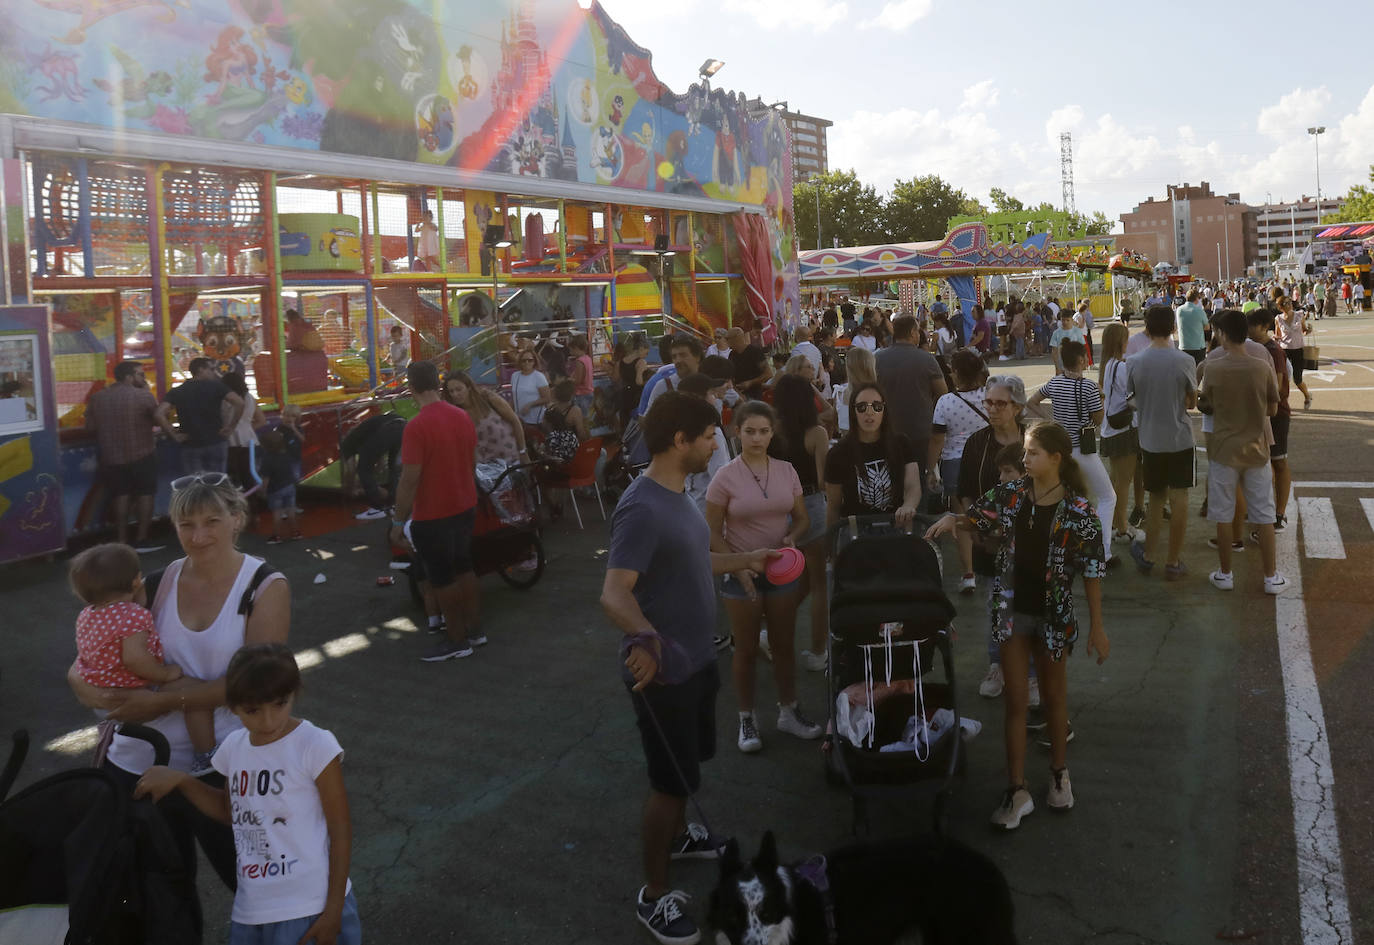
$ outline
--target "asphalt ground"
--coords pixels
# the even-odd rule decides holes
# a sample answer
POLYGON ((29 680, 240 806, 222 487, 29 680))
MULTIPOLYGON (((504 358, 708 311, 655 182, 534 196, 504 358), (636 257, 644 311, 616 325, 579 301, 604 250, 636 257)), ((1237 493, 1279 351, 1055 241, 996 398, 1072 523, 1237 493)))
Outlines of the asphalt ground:
MULTIPOLYGON (((1372 723, 1364 695, 1374 667, 1371 620, 1374 528, 1358 499, 1374 497, 1374 319, 1344 318, 1318 323, 1323 356, 1342 362, 1310 384, 1317 399, 1308 412, 1297 397, 1290 458, 1298 483, 1367 482, 1363 487, 1298 486, 1297 496, 1330 497, 1345 559, 1309 559, 1303 525, 1286 533, 1299 573, 1334 788, 1316 800, 1335 815, 1350 927, 1327 937, 1300 905, 1298 856, 1313 840, 1295 833, 1289 735, 1274 599, 1262 594, 1254 546, 1236 560, 1237 590, 1225 595, 1206 583, 1216 556, 1204 544, 1211 531, 1195 514, 1203 490, 1195 489, 1184 558, 1192 575, 1170 585, 1122 566, 1106 579, 1106 618, 1112 657, 1100 668, 1081 649, 1070 664, 1071 764, 1077 806, 1062 816, 1045 810, 1048 753, 1032 743, 1026 767, 1038 808, 1013 835, 991 833, 986 821, 1004 786, 1001 703, 976 695, 986 662, 983 598, 956 597, 956 677, 962 713, 984 722, 949 811, 949 830, 996 860, 1013 887, 1020 938, 1028 943, 1374 942, 1374 865, 1365 851, 1374 831, 1372 723)), ((356 524, 301 542, 267 548, 257 535, 244 536, 244 550, 265 555, 289 575, 294 595, 291 646, 309 663, 298 713, 338 735, 355 824, 352 876, 368 941, 631 943, 649 941, 631 915, 639 878, 637 826, 646 780, 630 703, 617 674, 616 637, 597 605, 608 539, 593 502, 583 501, 585 532, 566 520, 545 531, 550 560, 541 583, 523 594, 490 577, 482 581, 489 645, 467 660, 431 666, 416 659, 429 640, 403 586, 377 587, 387 568, 382 524, 356 524)), ((74 702, 64 682, 79 605, 65 586, 65 561, 21 563, 0 569, 4 657, 0 731, 27 726, 36 744, 19 784, 87 762, 92 716, 74 702)), ((706 766, 700 801, 716 832, 736 835, 750 851, 765 828, 776 831, 785 858, 825 850, 850 839, 851 809, 846 794, 824 783, 818 745, 778 734, 763 712, 764 752, 739 754, 728 654, 722 654, 718 758, 706 766)), ((709 861, 674 865, 674 883, 690 892, 699 917, 716 872, 709 861)), ((925 830, 928 807, 876 810, 874 833, 925 830)), ((207 872, 200 883, 215 942, 228 919, 229 896, 207 872)), ((823 677, 800 671, 802 704, 813 716, 825 715, 823 677)), ((1030 386, 1050 373, 1043 361, 1018 366, 1030 386)), ((767 667, 759 675, 759 705, 775 698, 767 667)), ((170 548, 147 562, 152 568, 173 559, 170 548)), ((807 639, 804 606, 797 639, 807 639)))

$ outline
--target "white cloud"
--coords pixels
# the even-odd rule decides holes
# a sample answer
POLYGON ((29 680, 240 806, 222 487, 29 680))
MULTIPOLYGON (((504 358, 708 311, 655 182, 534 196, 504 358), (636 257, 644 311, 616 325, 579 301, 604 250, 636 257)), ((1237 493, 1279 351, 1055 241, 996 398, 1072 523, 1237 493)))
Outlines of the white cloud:
POLYGON ((876 17, 864 20, 858 24, 860 29, 880 28, 898 31, 904 30, 930 13, 933 5, 933 0, 890 0, 882 8, 876 17))
MULTIPOLYGON (((752 17, 760 27, 766 30, 775 30, 785 28, 808 29, 814 32, 822 32, 845 20, 849 15, 849 5, 841 0, 760 0, 736 0, 732 8, 745 13, 752 17)), ((713 10, 705 15, 718 16, 718 11, 713 10)))
POLYGON ((979 110, 996 106, 999 96, 999 92, 992 79, 987 79, 969 87, 964 90, 961 109, 970 110, 979 110))
POLYGON ((1260 133, 1278 139, 1286 139, 1305 132, 1307 127, 1319 124, 1330 103, 1331 93, 1324 85, 1308 91, 1300 87, 1282 97, 1279 102, 1260 111, 1257 121, 1257 127, 1260 133))
POLYGON ((837 169, 855 168, 860 179, 885 192, 897 178, 908 179, 933 173, 971 194, 978 194, 1002 183, 1007 160, 1001 134, 985 113, 960 110, 948 115, 937 109, 922 110, 905 108, 887 112, 859 112, 847 119, 841 119, 829 132, 830 164, 837 169))

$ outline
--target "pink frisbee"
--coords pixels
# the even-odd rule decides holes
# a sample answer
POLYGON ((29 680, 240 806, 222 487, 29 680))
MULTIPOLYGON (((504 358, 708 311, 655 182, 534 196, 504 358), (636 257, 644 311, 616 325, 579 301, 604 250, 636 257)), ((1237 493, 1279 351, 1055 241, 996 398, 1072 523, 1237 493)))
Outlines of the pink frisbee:
POLYGON ((769 582, 775 585, 785 585, 800 577, 805 567, 805 558, 803 553, 795 547, 785 547, 778 550, 781 556, 770 561, 766 571, 766 576, 769 582))

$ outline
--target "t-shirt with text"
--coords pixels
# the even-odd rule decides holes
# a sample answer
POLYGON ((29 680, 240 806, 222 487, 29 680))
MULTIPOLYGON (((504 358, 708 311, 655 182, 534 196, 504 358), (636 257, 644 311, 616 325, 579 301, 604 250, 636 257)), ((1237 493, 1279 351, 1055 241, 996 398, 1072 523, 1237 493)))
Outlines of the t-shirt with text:
POLYGON ((329 883, 329 837, 316 779, 333 760, 342 757, 342 749, 332 733, 302 720, 293 731, 267 745, 253 746, 245 728, 227 735, 213 757, 212 766, 226 778, 236 853, 237 888, 230 918, 238 924, 259 925, 315 916, 323 910, 329 883))

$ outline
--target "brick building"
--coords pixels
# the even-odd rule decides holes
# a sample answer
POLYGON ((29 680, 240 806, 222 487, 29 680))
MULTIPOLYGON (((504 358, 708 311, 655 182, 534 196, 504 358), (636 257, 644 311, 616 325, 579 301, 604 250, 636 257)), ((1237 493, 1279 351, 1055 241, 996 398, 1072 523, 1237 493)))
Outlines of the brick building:
POLYGON ((1144 253, 1154 262, 1167 261, 1190 273, 1209 280, 1242 277, 1259 256, 1257 213, 1235 193, 1224 195, 1214 194, 1208 182, 1204 181, 1199 185, 1169 185, 1164 201, 1151 197, 1120 217, 1124 232, 1117 236, 1117 247, 1144 253))

